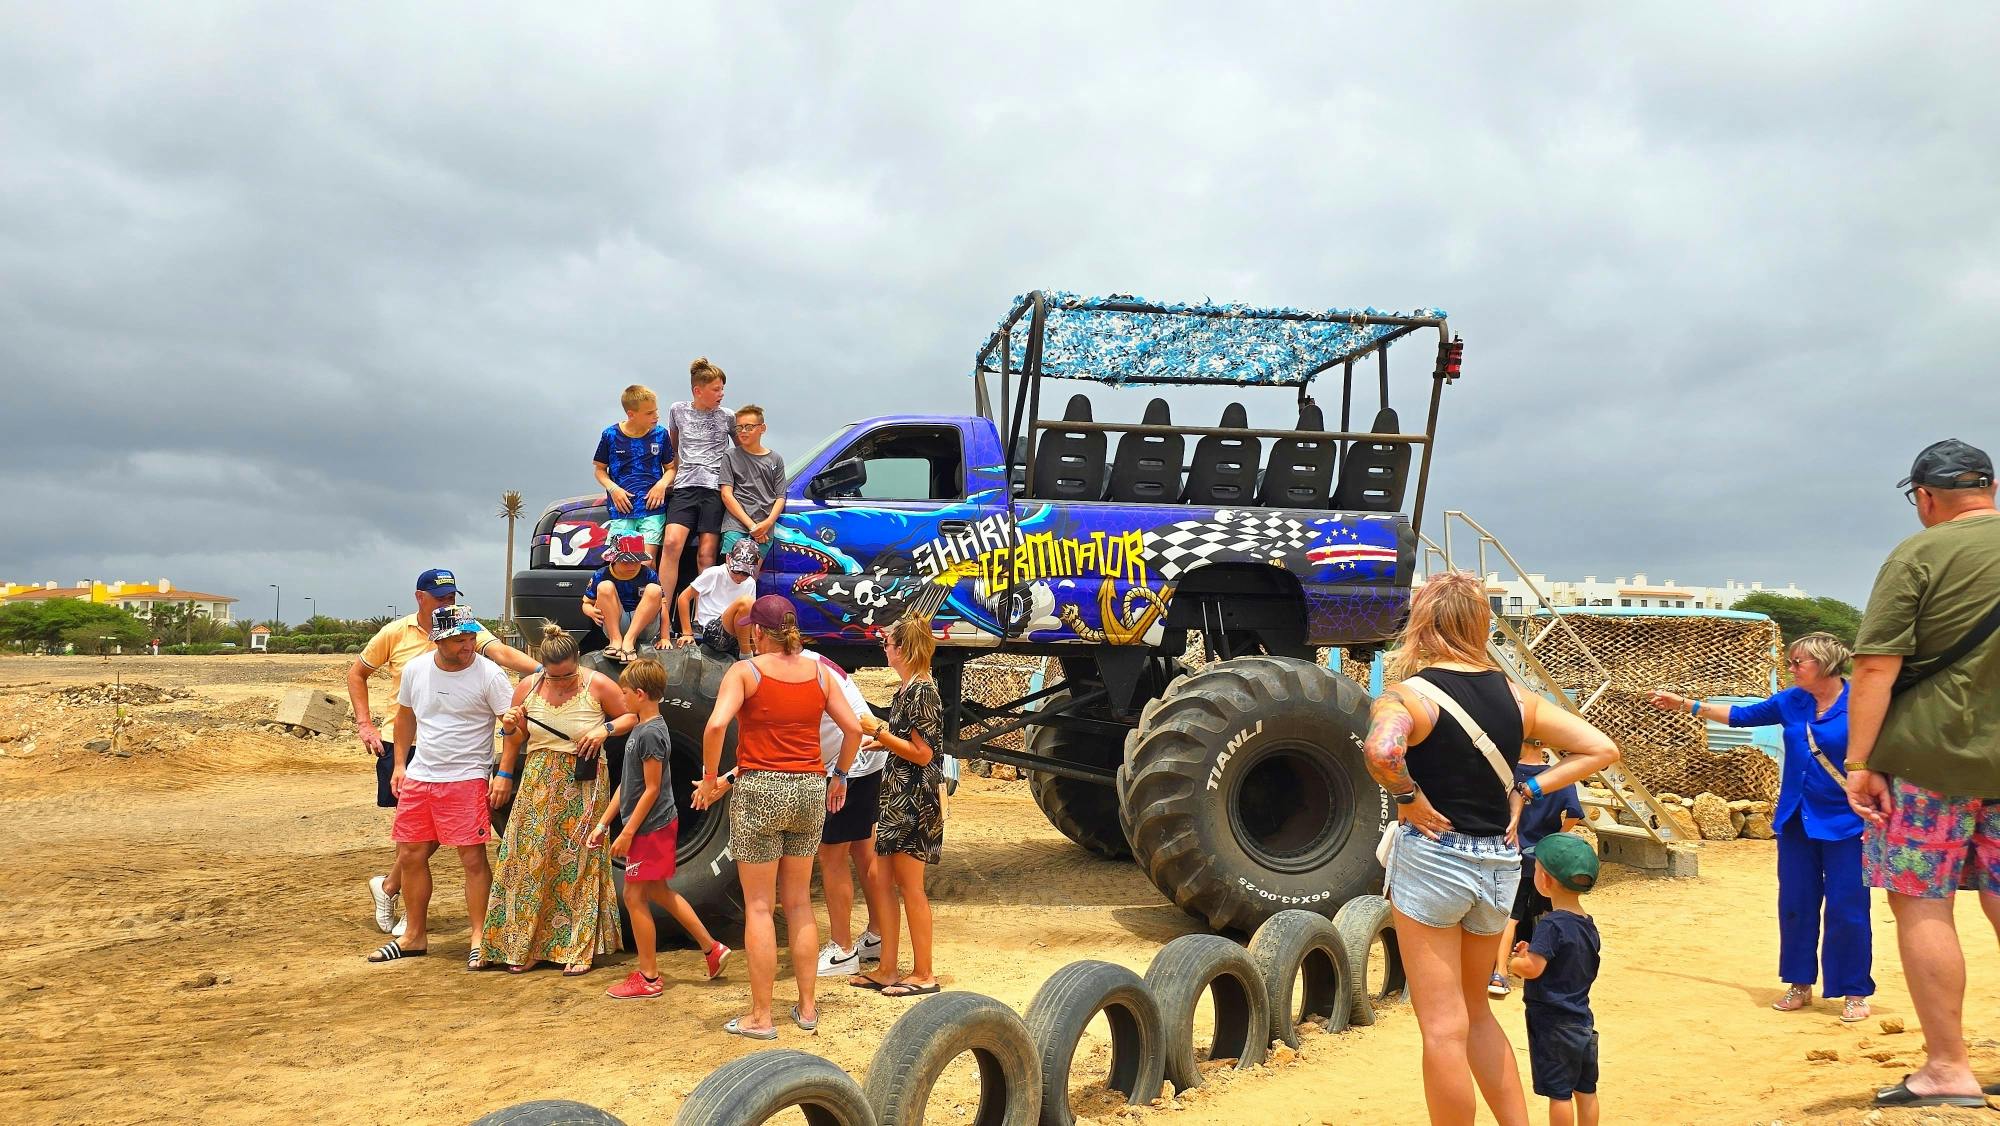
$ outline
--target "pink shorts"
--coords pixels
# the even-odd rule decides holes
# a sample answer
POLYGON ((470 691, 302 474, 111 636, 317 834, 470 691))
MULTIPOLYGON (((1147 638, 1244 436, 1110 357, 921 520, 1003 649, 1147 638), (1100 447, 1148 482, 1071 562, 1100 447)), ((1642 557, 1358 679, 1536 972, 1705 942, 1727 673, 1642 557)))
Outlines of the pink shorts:
POLYGON ((675 858, 677 839, 677 820, 656 831, 635 836, 627 857, 625 876, 627 882, 657 882, 669 880, 676 873, 675 858))
POLYGON ((1885 824, 1868 830, 1863 843, 1863 868, 1872 885, 1906 896, 1930 899, 1950 898, 1957 891, 1977 891, 2000 896, 2000 800, 1955 797, 1935 792, 1901 779, 1891 779, 1893 812, 1885 824))
POLYGON ((392 839, 397 842, 421 843, 434 842, 447 847, 460 847, 485 844, 492 838, 487 779, 481 778, 442 783, 423 782, 405 778, 400 791, 392 828, 392 839))

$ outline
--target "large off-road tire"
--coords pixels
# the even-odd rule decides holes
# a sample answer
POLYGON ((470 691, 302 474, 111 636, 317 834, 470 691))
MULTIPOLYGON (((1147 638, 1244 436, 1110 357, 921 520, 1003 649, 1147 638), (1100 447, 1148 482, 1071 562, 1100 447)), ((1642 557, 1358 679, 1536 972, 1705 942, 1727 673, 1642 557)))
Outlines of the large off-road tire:
POLYGON ((1297 1049, 1299 1023, 1318 1023, 1329 1031, 1338 1031, 1348 1026, 1351 1003, 1346 941, 1330 920, 1314 912, 1292 909, 1277 913, 1259 927, 1248 948, 1250 957, 1263 975, 1270 1006, 1271 1037, 1297 1049))
MULTIPOLYGON (((1118 789, 1112 784, 1098 784, 1034 771, 1028 785, 1033 798, 1053 826, 1073 842, 1101 858, 1116 860, 1132 855, 1120 821, 1118 789)), ((1124 757, 1124 736, 1055 727, 1032 727, 1026 738, 1026 753, 1108 769, 1118 768, 1124 757)), ((1070 697, 1067 692, 1051 697, 1046 706, 1052 710, 1064 706, 1070 697)))
POLYGON ((1050 977, 1029 1002, 1023 1016, 1039 1054, 1042 1077, 1041 1126, 1074 1126, 1075 1118, 1070 1102, 1071 1075, 1079 1040, 1098 1012, 1104 1012, 1112 1035, 1111 1062, 1106 1085, 1127 1095, 1129 1105, 1143 1105, 1158 1097, 1166 1066, 1167 1034, 1158 1003, 1143 979, 1126 967, 1089 959, 1067 965, 1050 977))
POLYGON ((1234 1058, 1239 1069, 1264 1063, 1269 1051, 1269 1004, 1262 977, 1246 951, 1228 938, 1211 934, 1188 934, 1167 943, 1155 956, 1144 978, 1161 1011, 1166 1033, 1166 1076, 1179 1092, 1202 1084, 1192 1019, 1204 992, 1212 999, 1213 1033, 1207 1057, 1211 1059, 1234 1058))
POLYGON ((690 1092, 677 1113, 674 1126, 754 1126, 795 1107, 810 1126, 875 1126, 876 1118, 859 1085, 843 1069, 816 1055, 789 1049, 772 1049, 740 1057, 715 1069, 690 1092))
MULTIPOLYGON (((702 736, 723 677, 733 662, 706 652, 699 645, 665 650, 651 655, 663 666, 667 682, 659 710, 673 740, 669 774, 677 816, 676 874, 670 885, 691 903, 702 920, 725 943, 739 933, 743 914, 743 896, 729 842, 728 795, 707 810, 695 810, 689 800, 702 774, 702 736)), ((726 733, 719 770, 726 771, 734 767, 737 731, 733 722, 726 733)), ((681 934, 680 927, 667 912, 656 907, 653 912, 662 937, 681 934)), ((621 666, 591 653, 580 662, 616 678, 621 666)), ((622 748, 617 766, 622 783, 622 748)), ((622 867, 618 881, 622 895, 622 867)))
POLYGON ((921 1126, 932 1089, 948 1065, 963 1053, 972 1052, 980 1075, 980 1098, 970 1126, 1035 1126, 1041 1113, 1041 1079, 1039 1057, 1026 1024, 1011 1008, 992 998, 969 992, 947 992, 924 998, 892 1024, 869 1065, 864 1090, 881 1126, 921 1126))
POLYGON ((1217 662, 1172 683, 1162 697, 1148 704, 1128 741, 1119 776, 1120 814, 1136 860, 1159 889, 1180 907, 1216 928, 1248 932, 1281 909, 1301 908, 1328 915, 1352 896, 1380 890, 1383 873, 1373 854, 1382 827, 1392 815, 1390 799, 1368 775, 1361 749, 1370 701, 1363 689, 1336 672, 1300 659, 1260 656, 1217 662))

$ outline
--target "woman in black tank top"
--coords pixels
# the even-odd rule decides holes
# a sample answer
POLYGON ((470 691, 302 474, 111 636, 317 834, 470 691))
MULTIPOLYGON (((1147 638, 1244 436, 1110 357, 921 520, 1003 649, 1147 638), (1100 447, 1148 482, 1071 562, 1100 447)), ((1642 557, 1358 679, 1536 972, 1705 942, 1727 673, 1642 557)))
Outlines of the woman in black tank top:
POLYGON ((1613 742, 1577 715, 1516 688, 1486 652, 1493 626, 1482 580, 1468 573, 1450 572, 1430 578, 1412 597, 1409 618, 1389 663, 1392 683, 1374 705, 1365 751, 1371 776, 1394 798, 1400 824, 1384 878, 1416 1014, 1424 1036, 1426 1098, 1433 1123, 1473 1123, 1476 1110, 1474 1062, 1478 1061, 1478 1089, 1493 1093, 1488 1107, 1501 1126, 1527 1123, 1525 1099, 1511 1046, 1489 1007, 1486 986, 1522 870, 1513 835, 1521 805, 1614 764, 1619 754, 1613 742), (1533 792, 1513 791, 1512 768, 1526 737, 1569 752, 1537 777, 1533 792))

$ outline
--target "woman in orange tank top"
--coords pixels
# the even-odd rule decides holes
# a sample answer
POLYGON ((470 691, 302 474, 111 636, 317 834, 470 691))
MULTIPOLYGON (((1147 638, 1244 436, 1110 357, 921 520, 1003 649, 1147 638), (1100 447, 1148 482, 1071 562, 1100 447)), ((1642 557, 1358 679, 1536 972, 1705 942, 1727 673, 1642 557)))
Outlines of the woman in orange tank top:
POLYGON ((818 1023, 815 997, 818 933, 810 895, 811 866, 820 846, 825 815, 845 803, 847 770, 852 766, 861 739, 855 715, 817 658, 803 656, 794 608, 782 595, 767 595, 755 600, 748 616, 754 657, 736 663, 725 675, 704 733, 704 771, 691 803, 705 810, 729 792, 730 850, 735 859, 745 898, 744 948, 751 981, 750 1013, 729 1019, 723 1030, 760 1041, 777 1038, 771 1010, 776 966, 774 899, 784 905, 799 999, 790 1017, 801 1030, 813 1031, 818 1023), (844 734, 841 750, 830 773, 822 763, 818 728, 823 714, 831 717, 844 734), (733 785, 718 775, 723 744, 732 721, 738 727, 736 780, 733 785))

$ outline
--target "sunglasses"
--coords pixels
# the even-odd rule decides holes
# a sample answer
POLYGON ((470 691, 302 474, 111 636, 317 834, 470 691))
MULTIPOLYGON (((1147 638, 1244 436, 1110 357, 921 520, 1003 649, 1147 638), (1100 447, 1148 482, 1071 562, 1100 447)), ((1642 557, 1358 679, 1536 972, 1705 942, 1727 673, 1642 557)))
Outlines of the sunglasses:
POLYGON ((752 424, 737 424, 734 429, 738 432, 745 432, 762 428, 766 424, 760 423, 752 424))
POLYGON ((1816 663, 1816 658, 1801 658, 1796 657, 1787 659, 1786 663, 1788 667, 1798 667, 1810 663, 1816 663))

